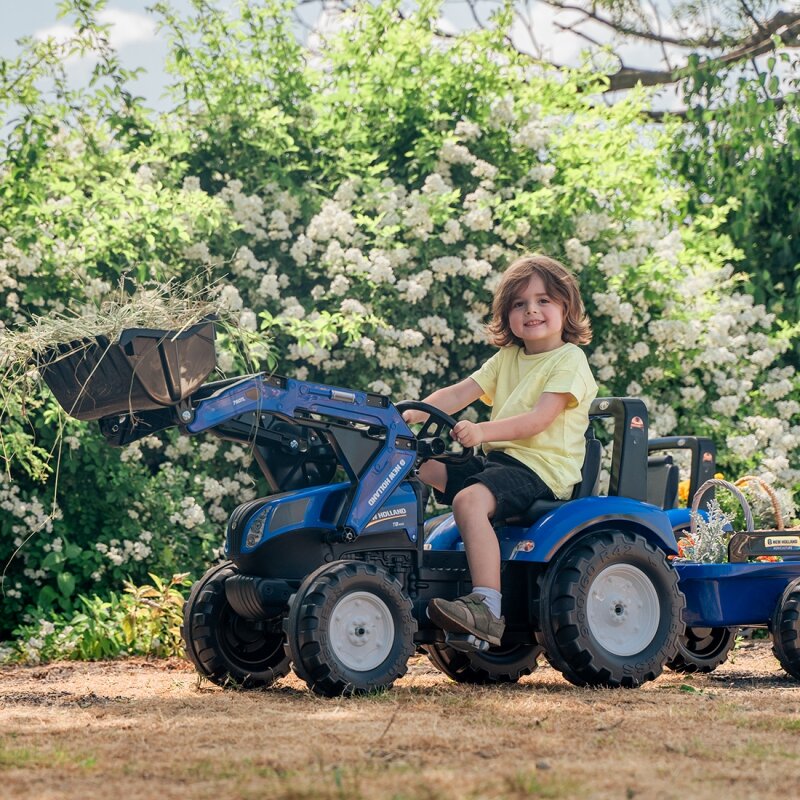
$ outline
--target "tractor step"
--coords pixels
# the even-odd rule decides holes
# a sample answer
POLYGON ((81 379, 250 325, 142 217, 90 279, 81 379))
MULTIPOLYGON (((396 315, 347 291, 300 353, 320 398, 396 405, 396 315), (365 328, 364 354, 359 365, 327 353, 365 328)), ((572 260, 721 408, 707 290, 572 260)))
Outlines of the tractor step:
POLYGON ((459 633, 447 632, 445 638, 445 643, 453 649, 464 652, 486 652, 490 647, 490 643, 475 636, 475 635, 467 633, 459 633))

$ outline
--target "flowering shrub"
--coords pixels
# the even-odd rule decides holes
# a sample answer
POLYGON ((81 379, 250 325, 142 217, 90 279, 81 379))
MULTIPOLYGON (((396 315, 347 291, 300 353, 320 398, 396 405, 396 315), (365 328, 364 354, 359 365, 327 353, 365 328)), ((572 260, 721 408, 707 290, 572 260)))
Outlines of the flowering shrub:
MULTIPOLYGON (((0 181, 0 324, 18 325, 32 310, 39 314, 102 297, 123 272, 184 278, 196 272, 223 283, 222 296, 246 331, 265 325, 273 335, 280 373, 412 398, 467 374, 491 353, 482 328, 500 272, 520 253, 536 250, 560 258, 576 271, 596 334, 589 354, 603 394, 643 396, 649 407, 653 435, 681 432, 713 435, 725 470, 737 474, 757 468, 785 486, 798 483, 797 375, 777 362, 791 338, 740 286, 735 264, 740 255, 719 229, 734 201, 688 219, 682 211, 683 189, 666 163, 671 127, 654 130, 640 121, 643 96, 636 91, 611 108, 596 100, 605 79, 586 69, 552 71, 507 48, 510 11, 499 13, 492 29, 441 40, 433 35, 434 4, 403 20, 392 2, 364 6, 341 17, 341 29, 313 59, 294 39, 282 4, 240 4, 236 22, 203 3, 187 21, 156 7, 173 39, 174 110, 156 118, 126 93, 126 77, 89 23, 72 47, 91 45, 102 53, 93 88, 81 94, 65 86, 54 44, 37 44, 4 72, 0 100, 8 109, 14 80, 28 92, 28 111, 7 135, 0 181), (45 77, 55 85, 55 99, 44 94, 45 77)), ((0 484, 0 551, 4 559, 38 527, 7 571, 5 603, 17 614, 32 601, 69 608, 76 590, 90 582, 110 588, 126 574, 200 568, 220 546, 226 514, 259 489, 245 470, 246 454, 241 447, 164 435, 113 453, 87 427, 68 424, 56 516, 47 518, 51 488, 38 485, 29 429, 35 426, 45 451, 52 445, 47 402, 37 400, 5 438, 29 458, 31 477, 18 470, 0 484)), ((218 363, 226 373, 243 369, 239 356, 221 341, 218 363)))

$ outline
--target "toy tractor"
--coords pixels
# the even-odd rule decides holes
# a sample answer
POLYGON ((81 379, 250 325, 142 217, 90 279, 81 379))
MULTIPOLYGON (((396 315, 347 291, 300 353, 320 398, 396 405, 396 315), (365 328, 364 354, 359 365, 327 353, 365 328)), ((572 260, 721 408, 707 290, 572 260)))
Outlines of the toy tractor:
MULTIPOLYGON (((187 435, 209 434, 249 444, 272 494, 236 507, 228 522, 224 562, 212 567, 193 587, 185 606, 183 632, 187 655, 203 676, 218 684, 264 688, 292 670, 316 693, 329 696, 383 690, 405 673, 410 656, 421 649, 438 668, 457 681, 479 683, 514 681, 533 670, 541 653, 570 681, 579 685, 635 687, 658 676, 666 663, 678 657, 688 629, 725 628, 751 623, 709 604, 704 591, 728 565, 674 565, 669 558, 678 554, 670 511, 648 502, 647 408, 636 398, 601 398, 592 403, 590 419, 612 418, 614 427, 608 495, 596 495, 602 449, 590 425, 581 481, 569 501, 536 501, 520 519, 494 520, 501 548, 503 604, 507 627, 500 647, 436 629, 425 612, 432 597, 456 598, 471 589, 466 557, 452 514, 424 520, 426 489, 415 475, 423 460, 460 461, 471 453, 452 451, 448 434, 456 421, 431 406, 411 401, 394 404, 379 394, 262 374, 202 384, 213 366, 213 328, 209 322, 175 336, 163 331, 135 330, 122 341, 108 370, 87 355, 63 358, 43 373, 63 407, 80 419, 97 419, 109 443, 122 445, 176 424, 187 435), (403 422, 402 412, 415 407, 430 415, 416 434, 403 422)), ((790 662, 800 675, 800 645, 790 640, 799 590, 784 597, 780 621, 790 662)), ((769 588, 770 613, 800 568, 800 563, 777 573, 769 588)))

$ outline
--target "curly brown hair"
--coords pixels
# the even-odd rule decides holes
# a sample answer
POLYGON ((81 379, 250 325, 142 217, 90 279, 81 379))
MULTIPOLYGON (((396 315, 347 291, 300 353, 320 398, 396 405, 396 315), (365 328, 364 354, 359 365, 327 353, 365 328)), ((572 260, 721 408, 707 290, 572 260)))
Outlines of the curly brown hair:
POLYGON ((524 342, 512 333, 509 323, 509 315, 514 299, 524 290, 532 276, 537 275, 543 281, 547 295, 562 306, 564 312, 563 341, 578 344, 589 344, 592 334, 591 325, 586 314, 575 276, 557 261, 544 255, 528 255, 520 258, 510 265, 504 273, 495 293, 492 306, 492 319, 487 327, 492 343, 500 347, 513 345, 524 346, 524 342))

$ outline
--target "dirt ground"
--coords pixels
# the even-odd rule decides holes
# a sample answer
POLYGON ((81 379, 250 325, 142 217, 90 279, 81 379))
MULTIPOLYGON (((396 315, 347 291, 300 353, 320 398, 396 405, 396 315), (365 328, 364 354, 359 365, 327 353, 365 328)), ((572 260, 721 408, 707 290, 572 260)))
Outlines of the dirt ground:
POLYGON ((550 798, 796 798, 800 765, 800 685, 781 671, 766 642, 746 642, 727 664, 708 676, 688 677, 669 672, 639 690, 576 689, 547 665, 512 686, 480 687, 455 684, 433 668, 424 656, 414 657, 409 672, 390 692, 359 699, 320 699, 292 675, 264 692, 225 691, 198 679, 184 662, 130 660, 96 663, 63 662, 41 667, 0 668, 0 797, 48 799, 223 798, 348 798, 438 799, 543 797, 550 798))

